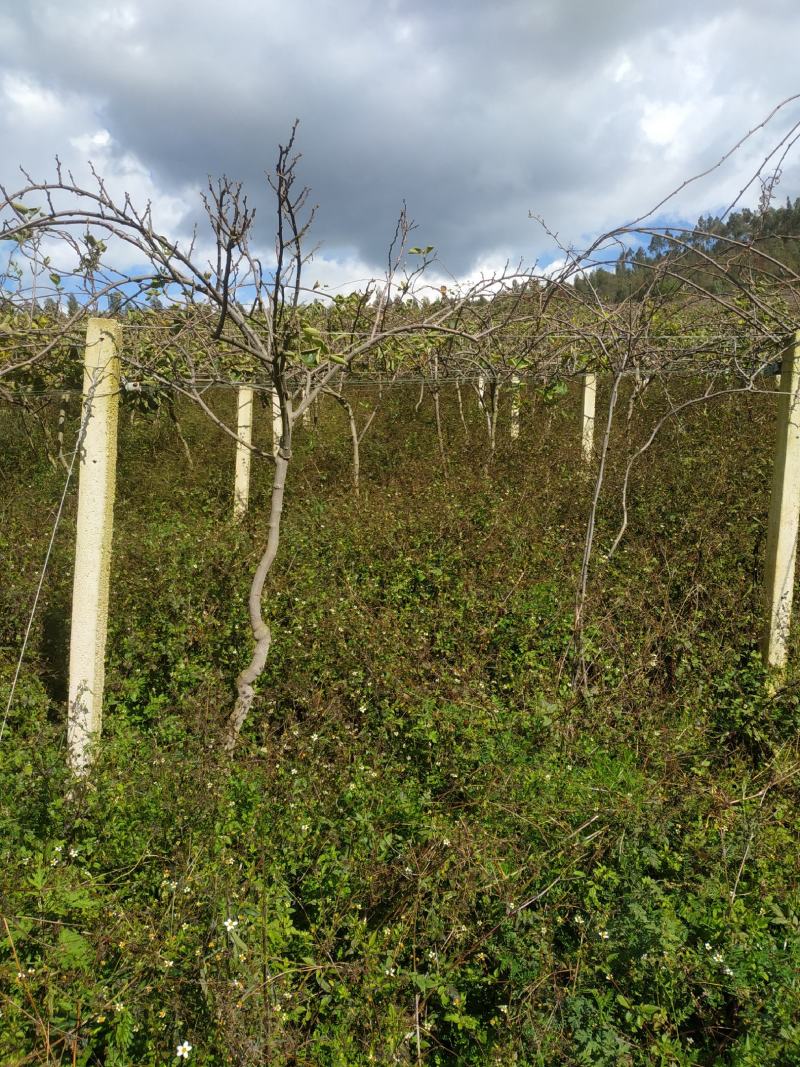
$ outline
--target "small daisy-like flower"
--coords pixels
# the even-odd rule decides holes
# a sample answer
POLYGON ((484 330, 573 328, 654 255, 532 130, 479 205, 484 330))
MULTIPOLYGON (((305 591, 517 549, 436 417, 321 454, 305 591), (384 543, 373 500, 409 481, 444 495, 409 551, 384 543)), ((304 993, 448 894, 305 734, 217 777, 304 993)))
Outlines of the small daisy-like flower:
POLYGON ((713 946, 708 942, 705 942, 704 947, 706 951, 712 951, 713 946))
POLYGON ((223 924, 227 932, 230 933, 238 926, 238 921, 231 918, 227 918, 223 924))
POLYGON ((445 837, 443 839, 442 837, 442 842, 443 846, 448 847, 449 847, 451 843, 449 838, 445 837))
POLYGON ((70 858, 74 858, 73 859, 78 857, 78 850, 75 848, 70 848, 69 853, 70 858))
POLYGON ((396 968, 392 967, 390 967, 385 969, 385 975, 388 976, 394 976, 396 973, 396 968))
POLYGON ((174 961, 171 959, 166 959, 163 961, 165 968, 170 968, 174 966, 174 961))
POLYGON ((114 1004, 114 1009, 116 1013, 121 1013, 124 1009, 124 1003, 119 1001, 114 1004))
POLYGON ((598 931, 598 936, 603 940, 609 940, 609 934, 607 930, 603 929, 598 931))
POLYGON ((580 925, 584 925, 585 921, 581 914, 579 914, 575 916, 575 920, 576 924, 580 925))
POLYGON ((718 951, 712 955, 713 961, 720 964, 724 962, 724 958, 722 954, 718 951))
POLYGON ((192 1046, 187 1040, 177 1046, 176 1053, 177 1058, 182 1059, 188 1059, 189 1055, 192 1050, 192 1046))
POLYGON ((312 742, 316 742, 319 738, 319 734, 314 732, 311 736, 311 740, 312 742))

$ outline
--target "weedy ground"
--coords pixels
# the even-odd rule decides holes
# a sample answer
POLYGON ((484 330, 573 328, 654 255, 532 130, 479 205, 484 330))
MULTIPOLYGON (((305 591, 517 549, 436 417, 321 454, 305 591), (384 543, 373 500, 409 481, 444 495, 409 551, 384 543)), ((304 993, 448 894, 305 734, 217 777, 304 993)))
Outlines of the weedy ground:
MULTIPOLYGON (((87 784, 72 789, 65 768, 65 700, 75 495, 72 489, 0 751, 0 1061, 5 1064, 468 1065, 786 1065, 800 1063, 800 855, 797 844, 800 701, 792 675, 771 695, 756 656, 775 400, 754 395, 694 408, 670 424, 634 471, 630 528, 617 554, 605 557, 620 518, 619 493, 626 445, 643 439, 665 401, 654 389, 627 419, 622 401, 600 516, 586 619, 587 684, 576 689, 572 612, 591 487, 579 466, 577 397, 551 404, 526 396, 520 439, 510 443, 502 421, 498 455, 489 470, 473 396, 465 433, 452 396, 445 403, 448 468, 441 467, 430 400, 390 391, 364 444, 361 497, 350 491, 347 428, 332 405, 297 439, 281 551, 264 600, 276 636, 256 708, 232 761, 220 751, 220 732, 250 646, 244 601, 264 535, 269 466, 255 462, 252 510, 239 527, 231 521, 232 444, 189 409, 180 413, 195 465, 190 469, 168 418, 122 415, 104 734, 96 768, 87 784)), ((6 699, 64 477, 47 462, 37 424, 2 412, 0 694, 6 699)))

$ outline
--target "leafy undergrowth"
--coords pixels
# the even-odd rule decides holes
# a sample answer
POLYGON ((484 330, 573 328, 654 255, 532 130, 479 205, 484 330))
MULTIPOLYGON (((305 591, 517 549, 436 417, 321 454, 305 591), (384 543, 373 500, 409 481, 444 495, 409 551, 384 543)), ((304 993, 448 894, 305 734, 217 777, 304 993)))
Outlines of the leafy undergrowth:
MULTIPOLYGON (((796 843, 799 699, 791 681, 771 696, 755 655, 770 410, 724 406, 675 428, 636 476, 629 536, 610 561, 601 555, 616 530, 621 463, 613 456, 588 609, 588 688, 573 689, 572 607, 589 494, 567 440, 577 437, 573 407, 532 411, 516 446, 505 442, 487 479, 477 419, 465 438, 455 407, 448 409, 450 471, 441 472, 430 410, 406 429, 414 400, 392 398, 364 445, 365 484, 359 500, 348 491, 347 432, 333 409, 297 447, 280 558, 265 600, 276 636, 255 712, 232 761, 218 743, 237 674, 249 650, 244 600, 263 534, 268 469, 257 469, 252 513, 240 528, 229 522, 230 447, 191 415, 183 414, 196 465, 190 472, 168 424, 123 424, 103 744, 90 782, 74 788, 64 769, 63 693, 70 578, 70 513, 58 541, 0 752, 1 859, 0 1058, 3 1063, 138 1064, 199 1064, 395 1064, 780 1065, 800 1062, 800 868, 796 843)), ((3 423, 8 493, 0 536, 8 579, 0 593, 0 679, 7 694, 62 477, 32 455, 16 421, 3 423)))

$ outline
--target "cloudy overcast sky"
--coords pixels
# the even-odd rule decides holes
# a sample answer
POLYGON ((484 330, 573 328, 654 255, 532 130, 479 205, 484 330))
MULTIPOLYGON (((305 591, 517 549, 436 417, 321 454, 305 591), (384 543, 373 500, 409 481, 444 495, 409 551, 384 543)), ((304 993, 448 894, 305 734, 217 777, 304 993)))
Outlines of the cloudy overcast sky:
MULTIPOLYGON (((301 177, 319 208, 313 237, 323 245, 314 269, 326 281, 354 279, 379 269, 403 198, 418 226, 415 241, 436 246, 443 268, 461 277, 511 258, 547 264, 557 252, 528 213, 541 214, 563 242, 580 246, 598 232, 642 213, 684 179, 710 165, 781 100, 800 90, 797 55, 800 8, 795 0, 749 2, 681 0, 382 0, 226 0, 26 1, 0 3, 0 179, 13 185, 17 163, 43 177, 52 174, 55 154, 79 173, 91 158, 116 189, 153 200, 160 227, 179 234, 196 212, 198 190, 208 174, 240 178, 265 205, 263 174, 296 117, 300 120, 301 177)), ((671 206, 673 216, 691 219, 727 204, 764 153, 800 115, 800 105, 792 104, 721 171, 687 188, 671 206)), ((780 195, 800 196, 800 171, 790 158, 780 185, 780 195)))

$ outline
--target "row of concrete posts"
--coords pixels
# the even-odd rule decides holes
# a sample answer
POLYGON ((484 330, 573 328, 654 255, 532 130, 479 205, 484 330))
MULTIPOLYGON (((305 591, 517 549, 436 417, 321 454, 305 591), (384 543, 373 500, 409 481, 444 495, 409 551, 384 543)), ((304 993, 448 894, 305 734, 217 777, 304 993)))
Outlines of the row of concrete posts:
MULTIPOLYGON (((120 380, 121 326, 111 319, 93 318, 88 321, 85 356, 79 468, 79 482, 69 670, 68 750, 71 767, 77 776, 85 775, 91 763, 91 746, 101 730, 117 447, 117 426, 120 380)), ((765 620, 762 648, 764 663, 779 674, 786 666, 794 581, 798 528, 800 524, 800 331, 783 353, 777 416, 777 439, 769 519, 765 576, 765 620)), ((250 386, 241 386, 238 393, 238 425, 234 493, 234 516, 242 519, 248 507, 252 445, 254 391, 250 386)), ((591 464, 594 448, 596 376, 589 372, 583 377, 581 413, 581 453, 585 465, 591 464)), ((513 382, 511 435, 519 435, 519 378, 513 382)), ((273 392, 272 417, 273 443, 280 439, 282 416, 273 392)))

